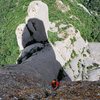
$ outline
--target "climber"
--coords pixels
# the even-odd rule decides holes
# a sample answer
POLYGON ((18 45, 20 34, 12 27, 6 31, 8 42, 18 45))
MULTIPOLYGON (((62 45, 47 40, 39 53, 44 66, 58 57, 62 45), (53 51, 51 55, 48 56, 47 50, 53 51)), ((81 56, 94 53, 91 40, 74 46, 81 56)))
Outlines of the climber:
POLYGON ((51 83, 51 85, 54 91, 55 90, 58 88, 59 88, 60 84, 60 82, 59 82, 55 79, 53 79, 51 83))

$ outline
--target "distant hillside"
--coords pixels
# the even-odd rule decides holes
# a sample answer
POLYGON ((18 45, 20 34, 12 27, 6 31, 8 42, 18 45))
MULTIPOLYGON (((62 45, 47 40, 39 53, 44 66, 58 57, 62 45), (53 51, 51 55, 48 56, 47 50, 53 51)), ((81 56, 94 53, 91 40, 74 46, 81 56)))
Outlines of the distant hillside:
MULTIPOLYGON (((61 1, 67 6, 69 6, 70 10, 65 13, 61 12, 58 8, 57 10, 56 1, 57 0, 41 0, 43 1, 48 5, 49 9, 49 15, 50 21, 55 22, 59 21, 60 19, 60 23, 72 24, 76 27, 75 28, 80 30, 81 34, 84 39, 89 41, 92 42, 100 42, 100 6, 100 0, 63 0, 61 1)), ((15 35, 15 30, 17 26, 21 23, 25 21, 25 17, 27 13, 27 8, 30 2, 34 0, 0 0, 0 64, 11 64, 15 63, 16 60, 19 54, 18 48, 15 35)), ((54 34, 52 33, 49 34, 51 42, 56 40, 57 41, 56 35, 57 33, 54 34), (55 35, 55 39, 54 37, 55 35)))

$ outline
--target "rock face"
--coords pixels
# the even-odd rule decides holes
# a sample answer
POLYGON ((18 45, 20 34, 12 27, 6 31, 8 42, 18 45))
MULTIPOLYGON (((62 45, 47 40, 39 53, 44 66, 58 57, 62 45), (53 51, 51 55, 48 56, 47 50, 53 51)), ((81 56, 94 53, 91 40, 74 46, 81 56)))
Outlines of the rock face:
POLYGON ((100 59, 100 43, 89 43, 89 47, 91 54, 91 56, 97 60, 99 63, 100 59))
MULTIPOLYGON (((59 61, 65 70, 65 71, 71 79, 72 81, 87 80, 91 81, 98 80, 99 80, 100 76, 100 70, 99 72, 100 67, 100 63, 96 60, 95 60, 93 56, 91 56, 91 51, 90 51, 88 42, 85 42, 83 38, 81 36, 79 31, 77 30, 72 26, 71 26, 67 28, 66 27, 65 33, 67 33, 67 35, 65 35, 65 39, 64 37, 62 41, 59 41, 55 42, 55 47, 61 56, 63 58, 60 60, 59 61), (94 72, 95 74, 95 75, 93 74, 94 72), (63 64, 62 62, 63 60, 63 64)), ((58 56, 57 54, 56 57, 58 56)))

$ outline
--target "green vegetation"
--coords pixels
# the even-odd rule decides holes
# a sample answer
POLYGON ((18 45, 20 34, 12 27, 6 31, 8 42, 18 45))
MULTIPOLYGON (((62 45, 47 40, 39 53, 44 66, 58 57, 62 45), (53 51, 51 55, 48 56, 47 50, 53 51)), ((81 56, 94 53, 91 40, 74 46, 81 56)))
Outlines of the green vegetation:
POLYGON ((74 37, 69 39, 71 40, 71 44, 75 44, 74 43, 76 40, 76 38, 74 37))
POLYGON ((19 24, 25 21, 24 20, 24 19, 26 15, 27 7, 30 1, 33 1, 31 0, 0 0, 0 64, 11 64, 15 63, 16 60, 19 54, 17 43, 16 41, 15 30, 18 25, 19 24))
POLYGON ((100 42, 100 0, 76 0, 81 3, 90 11, 92 16, 90 17, 92 18, 91 21, 91 29, 92 27, 91 31, 90 36, 91 38, 88 40, 91 41, 100 42))
POLYGON ((83 2, 81 1, 90 11, 96 11, 99 15, 100 13, 100 0, 94 0, 96 1, 92 0, 84 0, 83 2))
POLYGON ((73 59, 78 56, 77 53, 73 50, 71 54, 71 58, 73 59))
POLYGON ((50 40, 53 44, 57 41, 61 41, 62 39, 57 36, 57 33, 51 32, 50 31, 48 32, 49 42, 50 40))
POLYGON ((63 67, 65 70, 67 66, 70 66, 71 60, 70 58, 65 64, 63 67))
POLYGON ((98 67, 100 66, 99 64, 95 63, 93 63, 93 66, 98 67))
POLYGON ((92 70, 96 68, 99 68, 100 65, 96 63, 91 64, 93 65, 87 66, 88 71, 92 70))
MULTIPOLYGON (((16 60, 19 54, 18 48, 16 40, 15 31, 16 27, 21 23, 25 21, 25 17, 27 14, 27 7, 32 0, 0 0, 0 64, 11 64, 15 63, 16 60)), ((79 29, 84 39, 86 39, 89 41, 99 41, 100 43, 100 24, 99 26, 100 21, 100 17, 92 14, 93 15, 90 15, 86 12, 79 6, 75 3, 70 2, 70 0, 61 0, 63 1, 65 5, 69 5, 70 7, 70 11, 66 12, 67 13, 62 13, 61 11, 57 9, 55 2, 57 0, 41 0, 43 1, 48 5, 49 9, 49 15, 50 21, 56 21, 61 20, 61 22, 64 22, 69 24, 73 24, 76 28, 77 29, 79 29), (72 18, 70 18, 71 15, 75 16, 78 19, 72 18)), ((50 41, 54 42, 57 40, 59 40, 56 33, 53 34, 52 32, 48 35, 50 36, 49 39, 50 41)), ((99 9, 96 8, 97 4, 99 3, 94 3, 93 2, 88 5, 90 5, 94 6, 89 8, 89 9, 94 10, 98 12, 99 15, 99 9), (93 9, 92 8, 95 6, 95 8, 93 9), (94 5, 96 4, 96 6, 94 5)), ((85 0, 77 0, 77 1, 82 3, 87 6, 86 3, 82 2, 85 0)), ((100 4, 100 0, 96 0, 99 2, 100 4)))

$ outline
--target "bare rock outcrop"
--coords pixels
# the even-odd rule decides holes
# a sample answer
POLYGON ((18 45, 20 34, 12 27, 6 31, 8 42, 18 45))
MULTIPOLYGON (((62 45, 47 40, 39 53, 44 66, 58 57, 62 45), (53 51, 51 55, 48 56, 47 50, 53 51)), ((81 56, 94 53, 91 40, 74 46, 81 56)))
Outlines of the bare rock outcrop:
POLYGON ((59 10, 64 13, 69 11, 70 9, 69 5, 66 6, 61 0, 56 0, 56 5, 59 10))
MULTIPOLYGON (((60 61, 63 67, 65 70, 65 71, 71 79, 72 81, 87 80, 92 81, 96 80, 95 81, 100 79, 100 62, 95 59, 94 58, 91 54, 91 51, 89 47, 89 43, 82 38, 79 31, 74 28, 74 26, 71 26, 67 28, 65 25, 66 30, 65 28, 65 35, 62 41, 59 41, 55 42, 55 47, 61 56, 63 60, 63 65, 62 63, 62 59, 61 62, 59 59, 59 63, 60 61)), ((57 58, 57 55, 56 56, 57 58)))

